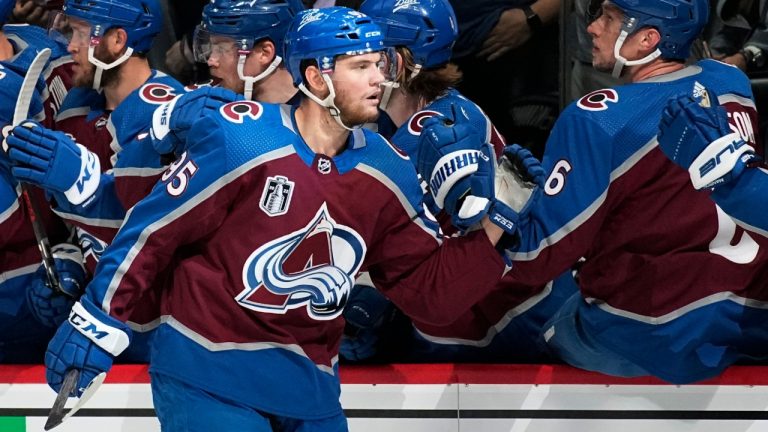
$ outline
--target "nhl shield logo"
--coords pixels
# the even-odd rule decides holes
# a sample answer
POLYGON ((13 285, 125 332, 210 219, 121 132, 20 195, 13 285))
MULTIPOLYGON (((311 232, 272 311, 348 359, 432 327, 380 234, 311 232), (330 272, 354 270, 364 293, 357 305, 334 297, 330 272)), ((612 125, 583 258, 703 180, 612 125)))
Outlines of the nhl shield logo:
POLYGON ((317 163, 318 171, 323 174, 329 174, 331 171, 332 166, 330 160, 324 158, 320 158, 317 163))
POLYGON ((265 213, 271 217, 278 216, 286 213, 289 207, 293 191, 295 184, 286 177, 282 176, 276 176, 274 177, 268 177, 260 201, 260 207, 265 213))

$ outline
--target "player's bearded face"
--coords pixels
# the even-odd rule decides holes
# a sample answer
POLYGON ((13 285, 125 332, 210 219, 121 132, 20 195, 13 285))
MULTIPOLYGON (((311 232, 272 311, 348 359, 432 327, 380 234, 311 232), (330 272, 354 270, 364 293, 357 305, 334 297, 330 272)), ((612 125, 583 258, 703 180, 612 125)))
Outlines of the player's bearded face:
MULTIPOLYGON (((73 54, 73 58, 77 66, 73 71, 73 77, 74 85, 78 87, 92 87, 96 68, 88 59, 88 48, 86 47, 73 54)), ((94 49, 94 53, 95 57, 105 63, 109 64, 117 60, 123 53, 118 54, 110 53, 106 48, 104 44, 99 44, 94 49)), ((101 86, 106 87, 117 80, 121 66, 123 65, 119 65, 111 69, 105 70, 102 72, 101 86)))
POLYGON ((335 102, 341 113, 341 119, 345 125, 359 125, 375 121, 379 115, 378 106, 381 95, 380 85, 385 80, 380 67, 381 54, 376 53, 362 55, 338 57, 332 78, 336 93, 335 102))

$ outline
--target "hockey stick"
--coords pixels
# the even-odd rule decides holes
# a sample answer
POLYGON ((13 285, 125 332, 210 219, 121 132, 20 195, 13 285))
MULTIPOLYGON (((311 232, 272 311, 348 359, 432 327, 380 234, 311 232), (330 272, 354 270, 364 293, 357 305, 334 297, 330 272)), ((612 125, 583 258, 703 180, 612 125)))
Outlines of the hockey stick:
POLYGON ((51 409, 48 417, 44 426, 44 430, 48 431, 62 423, 64 419, 64 407, 69 395, 76 387, 80 374, 79 370, 75 369, 71 369, 66 374, 59 392, 51 409))
POLYGON ((62 386, 46 421, 44 428, 47 431, 61 424, 70 417, 80 410, 84 405, 94 394, 104 381, 106 377, 106 372, 102 372, 93 379, 84 390, 81 396, 73 407, 64 415, 64 405, 69 395, 77 383, 80 374, 77 369, 71 369, 66 373, 62 386), (68 380, 74 382, 75 385, 67 386, 68 380))
MULTIPOLYGON (((42 257, 42 263, 46 273, 46 282, 49 287, 57 292, 69 295, 60 288, 58 277, 48 238, 42 220, 38 217, 41 213, 36 202, 30 194, 28 186, 20 181, 20 197, 26 206, 40 253, 42 257)), ((15 128, 28 118, 29 110, 38 80, 51 54, 50 48, 45 48, 38 53, 31 63, 22 83, 16 102, 12 122, 15 128)))

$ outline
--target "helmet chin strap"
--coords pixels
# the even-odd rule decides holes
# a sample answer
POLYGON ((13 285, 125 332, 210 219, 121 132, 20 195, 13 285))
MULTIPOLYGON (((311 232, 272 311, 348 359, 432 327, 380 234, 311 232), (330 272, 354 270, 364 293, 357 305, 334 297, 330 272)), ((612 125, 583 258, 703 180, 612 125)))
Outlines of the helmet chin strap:
POLYGON ((308 89, 306 87, 303 82, 298 85, 299 89, 309 98, 320 105, 327 108, 332 118, 342 127, 347 130, 352 131, 359 129, 364 125, 357 125, 350 127, 344 124, 341 118, 341 112, 336 105, 334 100, 335 98, 335 90, 331 79, 327 74, 323 73, 321 74, 329 89, 329 94, 326 98, 321 99, 315 95, 308 89))
POLYGON ((109 70, 123 63, 129 59, 133 52, 133 47, 128 47, 123 55, 113 62, 108 64, 103 62, 95 57, 95 45, 90 45, 88 49, 88 61, 96 67, 92 89, 99 91, 101 88, 101 78, 104 70, 109 70))
POLYGON ((245 83, 244 88, 244 96, 246 100, 252 100, 253 96, 253 87, 255 83, 263 79, 275 71, 282 61, 281 56, 276 56, 267 68, 261 73, 255 76, 247 76, 244 72, 244 67, 247 55, 248 52, 241 51, 238 60, 237 70, 239 78, 245 83))
POLYGON ((385 81, 380 84, 383 90, 381 100, 378 107, 382 110, 386 110, 392 94, 393 90, 400 87, 400 84, 395 81, 385 81))
MULTIPOLYGON (((378 107, 382 110, 386 110, 392 94, 393 90, 400 87, 399 83, 395 81, 385 81, 380 85, 383 89, 382 97, 378 107)), ((416 64, 411 71, 411 75, 407 79, 407 81, 411 81, 421 72, 422 68, 422 64, 416 64)))
POLYGON ((644 64, 648 63, 659 57, 661 53, 658 47, 655 51, 641 59, 630 61, 620 55, 620 50, 629 34, 626 29, 622 29, 622 30, 614 45, 614 56, 616 60, 612 73, 612 76, 619 79, 624 67, 644 64))

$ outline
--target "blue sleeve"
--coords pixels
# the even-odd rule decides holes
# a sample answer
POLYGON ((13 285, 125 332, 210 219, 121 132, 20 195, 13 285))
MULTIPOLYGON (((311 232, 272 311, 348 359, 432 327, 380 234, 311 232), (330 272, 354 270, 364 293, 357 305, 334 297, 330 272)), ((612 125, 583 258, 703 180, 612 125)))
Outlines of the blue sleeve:
POLYGON ((720 186, 713 190, 711 197, 723 211, 733 218, 743 228, 768 236, 768 200, 764 199, 768 186, 768 170, 758 168, 747 170, 738 177, 737 181, 720 186))
POLYGON ((592 117, 573 115, 575 111, 566 111, 558 121, 548 140, 542 164, 548 175, 542 195, 532 208, 528 219, 520 223, 520 246, 511 257, 515 262, 513 269, 524 283, 532 285, 544 284, 555 278, 585 254, 599 231, 610 208, 609 189, 614 200, 622 193, 611 188, 611 176, 615 165, 613 149, 610 144, 613 140, 592 117))
POLYGON ((71 204, 63 193, 54 191, 49 191, 50 195, 55 199, 55 210, 61 212, 78 216, 83 219, 86 224, 90 224, 87 220, 100 221, 119 221, 124 218, 126 212, 119 200, 115 191, 115 186, 114 175, 109 171, 101 174, 98 188, 91 197, 82 203, 77 205, 71 204))
POLYGON ((227 183, 224 179, 234 175, 227 170, 227 158, 221 141, 226 139, 214 120, 208 117, 197 123, 190 135, 200 138, 179 159, 171 165, 149 195, 132 208, 118 234, 99 262, 93 281, 85 291, 89 299, 117 318, 123 320, 128 319, 137 298, 147 289, 153 285, 158 273, 166 267, 179 246, 191 243, 215 230, 226 217, 230 201, 236 198, 238 188, 229 188, 223 192, 227 183))

